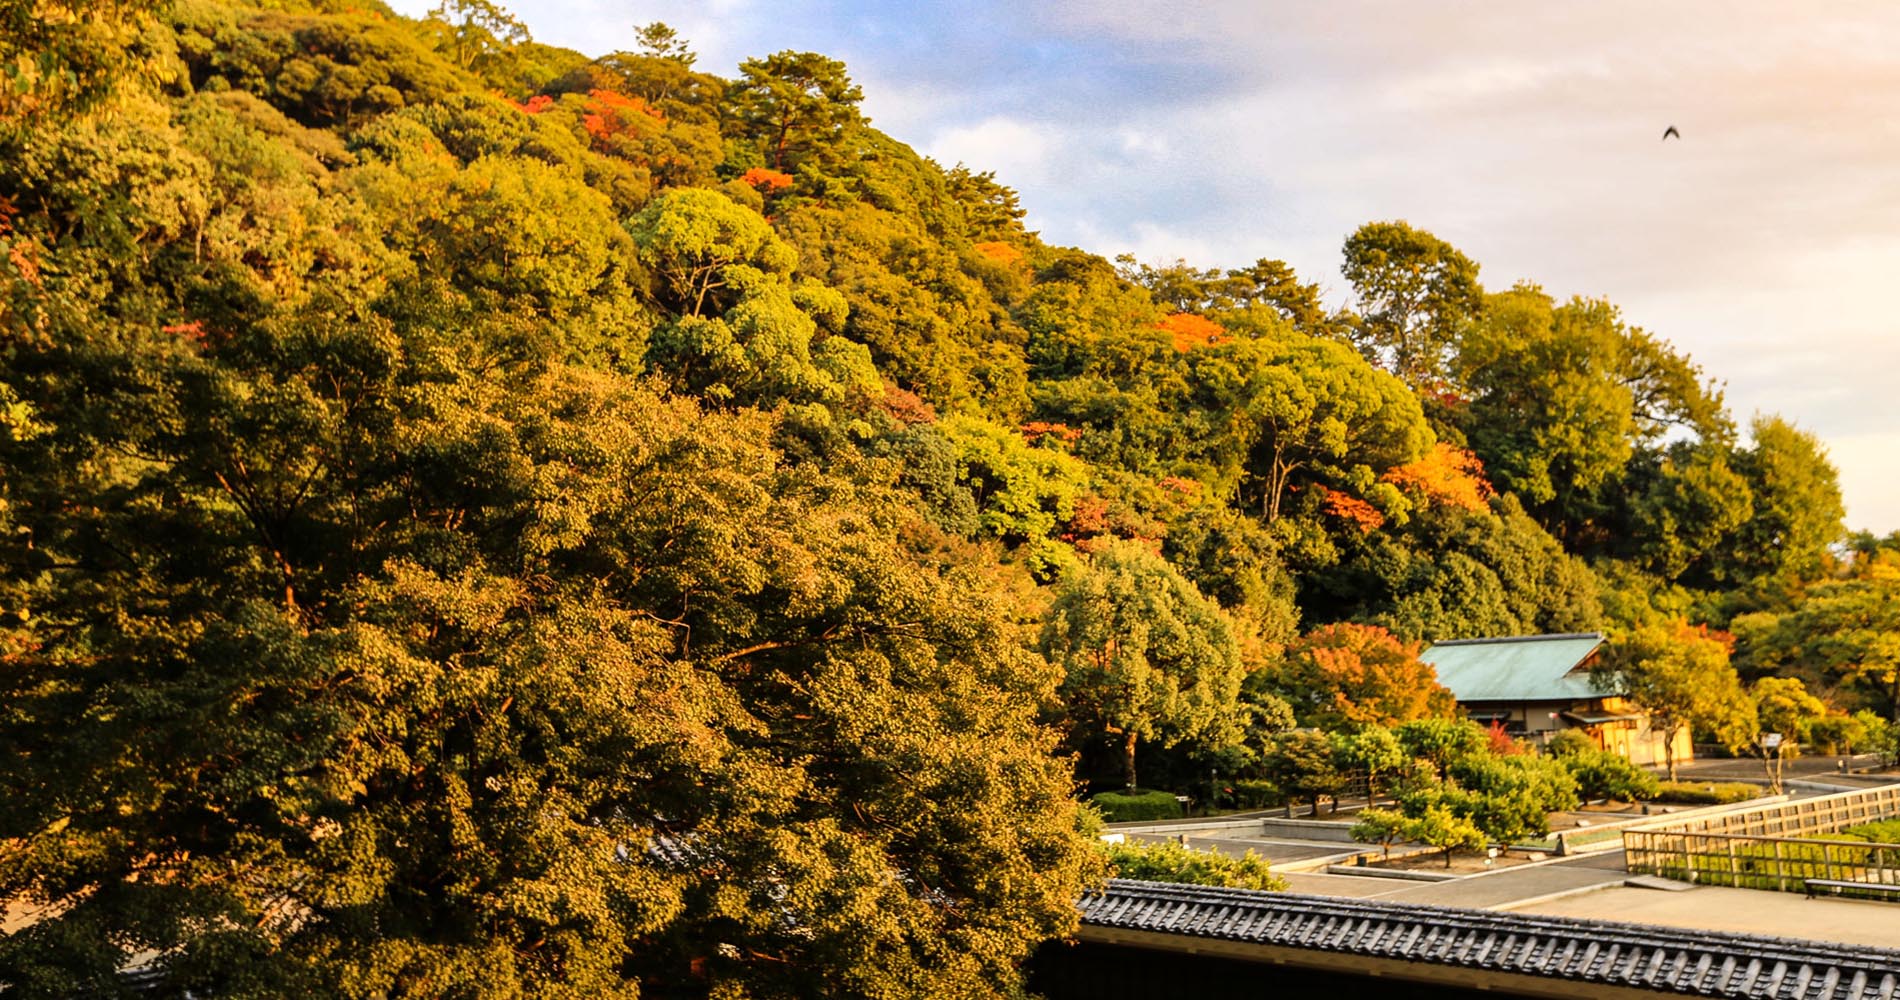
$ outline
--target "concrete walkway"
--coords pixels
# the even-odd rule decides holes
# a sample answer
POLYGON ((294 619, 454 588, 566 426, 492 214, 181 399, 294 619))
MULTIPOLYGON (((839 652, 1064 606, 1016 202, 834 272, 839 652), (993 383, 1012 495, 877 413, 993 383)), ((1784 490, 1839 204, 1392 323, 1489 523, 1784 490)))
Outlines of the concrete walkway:
MULTIPOLYGON (((1900 775, 1889 774, 1883 775, 1857 776, 1847 773, 1853 769, 1877 764, 1878 759, 1874 754, 1846 756, 1808 756, 1789 758, 1783 762, 1783 779, 1808 779, 1823 780, 1839 778, 1852 780, 1858 777, 1871 784, 1890 783, 1900 779, 1900 775)), ((1678 778, 1684 781, 1712 781, 1735 780, 1765 781, 1768 775, 1760 758, 1746 757, 1742 758, 1702 758, 1678 763, 1678 778)))
POLYGON ((1619 886, 1630 876, 1623 870, 1620 850, 1603 854, 1507 868, 1450 881, 1406 885, 1396 891, 1380 893, 1378 899, 1470 908, 1515 908, 1530 902, 1611 886, 1619 886))

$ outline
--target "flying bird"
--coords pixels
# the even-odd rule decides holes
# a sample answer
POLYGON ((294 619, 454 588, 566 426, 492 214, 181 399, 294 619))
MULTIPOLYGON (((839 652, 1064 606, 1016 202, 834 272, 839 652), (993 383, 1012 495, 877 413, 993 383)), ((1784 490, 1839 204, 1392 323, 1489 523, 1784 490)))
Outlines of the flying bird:
POLYGON ((1681 135, 1675 126, 1671 125, 1666 128, 1662 138, 1665 141, 1672 137, 1676 138, 1680 141, 1681 135))

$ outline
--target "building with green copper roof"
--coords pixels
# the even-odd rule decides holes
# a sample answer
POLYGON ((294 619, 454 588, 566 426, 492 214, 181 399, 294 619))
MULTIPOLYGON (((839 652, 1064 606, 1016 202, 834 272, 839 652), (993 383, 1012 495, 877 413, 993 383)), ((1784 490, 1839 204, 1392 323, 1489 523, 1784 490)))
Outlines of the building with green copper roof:
MULTIPOLYGON (((1565 729, 1579 729, 1605 749, 1617 752, 1640 764, 1660 762, 1664 757, 1664 735, 1652 731, 1646 714, 1620 697, 1614 686, 1594 676, 1591 669, 1606 640, 1600 632, 1443 640, 1421 652, 1419 659, 1433 667, 1440 684, 1449 689, 1470 718, 1481 723, 1501 725, 1510 734, 1541 743, 1565 729)), ((1677 759, 1690 759, 1687 734, 1678 738, 1677 759)))

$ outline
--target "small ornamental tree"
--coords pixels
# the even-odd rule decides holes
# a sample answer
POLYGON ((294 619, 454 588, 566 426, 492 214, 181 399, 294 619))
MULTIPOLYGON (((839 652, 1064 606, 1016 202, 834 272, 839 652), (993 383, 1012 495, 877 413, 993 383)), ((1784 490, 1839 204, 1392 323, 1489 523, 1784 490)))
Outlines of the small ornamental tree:
POLYGON ((1395 728, 1394 734, 1405 752, 1414 758, 1428 762, 1442 780, 1453 762, 1482 751, 1487 744, 1484 730, 1468 720, 1429 718, 1404 723, 1395 728))
POLYGON ((1364 843, 1377 843, 1381 848, 1382 859, 1389 858, 1389 849, 1392 843, 1405 839, 1408 820, 1402 813, 1394 810, 1368 808, 1360 812, 1350 832, 1353 840, 1364 843))
POLYGON ((1453 853, 1459 849, 1483 850, 1488 842, 1484 832, 1471 821, 1456 814, 1444 804, 1433 804, 1422 809, 1418 815, 1407 818, 1401 829, 1402 837, 1443 851, 1444 866, 1449 869, 1453 853))
POLYGON ((1213 850, 1199 850, 1173 842, 1164 841, 1156 843, 1134 843, 1101 844, 1101 848, 1118 878, 1271 891, 1286 889, 1286 880, 1270 871, 1270 860, 1249 850, 1237 859, 1213 850))
POLYGON ((1298 730, 1279 737, 1269 745, 1263 759, 1263 767, 1267 775, 1287 797, 1290 810, 1292 801, 1303 798, 1312 800, 1312 815, 1318 816, 1320 797, 1336 794, 1344 782, 1337 766, 1336 749, 1333 740, 1325 734, 1314 730, 1298 730))
MULTIPOLYGON (((1656 777, 1618 754, 1598 749, 1580 734, 1576 734, 1584 746, 1567 745, 1559 752, 1553 752, 1552 758, 1567 769, 1577 784, 1579 796, 1585 800, 1601 798, 1628 801, 1645 801, 1655 797, 1660 787, 1656 777)), ((1553 740, 1551 749, 1557 751, 1557 741, 1553 740)))
POLYGON ((1798 739, 1812 723, 1826 718, 1827 706, 1809 693, 1800 679, 1791 677, 1762 677, 1751 689, 1760 733, 1754 741, 1774 793, 1782 792, 1783 765, 1787 758, 1800 755, 1798 739))
POLYGON ((1548 834, 1548 813, 1576 808, 1579 804, 1576 781, 1561 763, 1546 757, 1522 755, 1502 756, 1473 755, 1451 765, 1450 772, 1459 793, 1446 792, 1445 801, 1454 811, 1471 820, 1492 839, 1505 845, 1548 834))
POLYGON ((1558 732, 1547 741, 1545 748, 1547 753, 1553 758, 1562 759, 1572 756, 1601 750, 1597 742, 1580 730, 1574 729, 1566 729, 1558 732))
POLYGON ((1339 759, 1347 766, 1365 773, 1367 777, 1367 806, 1371 806, 1375 800, 1379 777, 1398 772, 1408 760, 1405 752, 1392 732, 1384 727, 1368 726, 1342 740, 1339 747, 1339 759))

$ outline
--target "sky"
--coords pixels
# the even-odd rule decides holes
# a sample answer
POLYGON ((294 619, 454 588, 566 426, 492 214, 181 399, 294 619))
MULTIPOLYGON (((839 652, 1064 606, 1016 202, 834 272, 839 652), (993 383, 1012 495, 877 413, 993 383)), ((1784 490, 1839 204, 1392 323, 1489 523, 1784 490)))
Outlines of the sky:
MULTIPOLYGON (((1628 321, 1676 344, 1721 382, 1738 418, 1777 412, 1822 438, 1840 471, 1850 528, 1900 531, 1900 340, 1891 290, 1900 290, 1900 4, 1846 0, 1801 5, 1778 0, 1594 0, 1590 3, 1164 0, 919 3, 887 0, 512 0, 538 40, 596 54, 632 47, 635 25, 664 20, 691 42, 701 69, 733 77, 741 59, 792 48, 841 58, 865 92, 864 111, 880 129, 947 165, 962 162, 1020 190, 1029 225, 1047 240, 1100 253, 1231 268, 1267 256, 1286 260, 1343 306, 1350 293, 1338 270, 1343 238, 1367 220, 1404 219, 1449 241, 1480 263, 1487 288, 1531 280, 1555 296, 1607 297, 1628 321)), ((403 13, 423 14, 436 0, 391 0, 403 13)))

